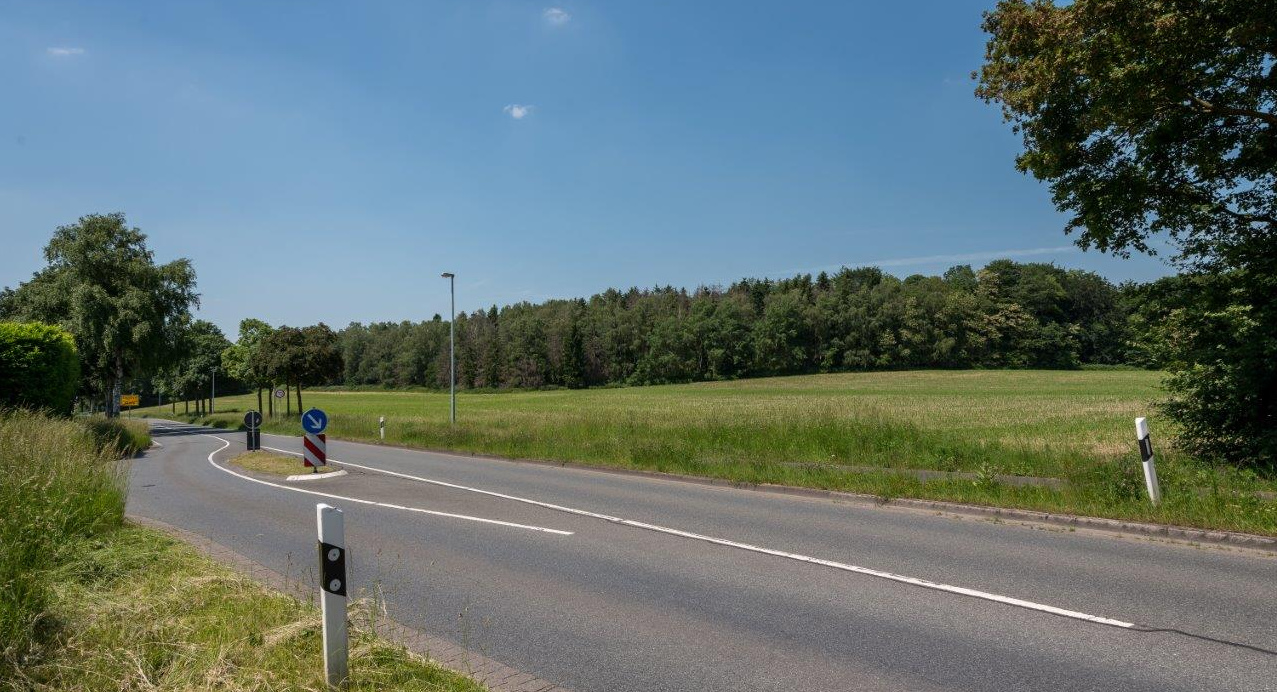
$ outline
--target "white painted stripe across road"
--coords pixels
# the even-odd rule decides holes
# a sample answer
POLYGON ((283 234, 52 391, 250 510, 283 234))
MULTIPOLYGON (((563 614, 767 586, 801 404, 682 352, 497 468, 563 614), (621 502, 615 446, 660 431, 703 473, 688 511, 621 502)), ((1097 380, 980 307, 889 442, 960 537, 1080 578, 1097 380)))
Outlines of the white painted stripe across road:
MULTIPOLYGON (((208 462, 215 468, 248 481, 276 488, 345 501, 450 518, 566 536, 572 536, 574 532, 471 516, 381 502, 315 491, 269 482, 239 473, 216 463, 213 457, 231 445, 231 441, 209 434, 202 434, 202 436, 221 441, 224 445, 207 456, 208 462)), ((283 450, 274 450, 296 455, 300 454, 283 450)))
MULTIPOLYGON (((481 494, 581 516, 599 519, 623 525, 761 554, 769 555, 898 582, 920 587, 1004 604, 1098 624, 1128 629, 1136 627, 1133 623, 969 588, 942 583, 800 554, 787 552, 618 517, 488 490, 461 485, 343 461, 332 458, 330 462, 425 483, 481 494)), ((263 448, 294 455, 299 453, 265 446, 263 448)))

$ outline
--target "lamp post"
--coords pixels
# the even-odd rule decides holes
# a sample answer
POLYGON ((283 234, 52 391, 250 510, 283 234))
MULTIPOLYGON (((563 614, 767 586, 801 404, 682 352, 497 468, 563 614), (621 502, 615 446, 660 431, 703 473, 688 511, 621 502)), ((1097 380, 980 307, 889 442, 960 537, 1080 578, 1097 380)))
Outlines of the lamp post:
POLYGON ((209 413, 211 414, 215 413, 216 378, 217 367, 215 365, 212 369, 212 382, 211 387, 210 408, 209 413))
POLYGON ((451 424, 456 425, 456 401, 455 352, 455 274, 446 271, 440 276, 449 280, 450 284, 450 297, 451 295, 449 322, 450 326, 450 418, 451 424))

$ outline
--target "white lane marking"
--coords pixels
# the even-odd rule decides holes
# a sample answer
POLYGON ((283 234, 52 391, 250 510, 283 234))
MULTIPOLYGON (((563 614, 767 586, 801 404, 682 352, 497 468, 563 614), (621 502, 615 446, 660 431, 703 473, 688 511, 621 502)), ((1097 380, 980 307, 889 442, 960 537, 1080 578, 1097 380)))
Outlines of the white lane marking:
MULTIPOLYGON (((338 460, 330 459, 333 463, 372 471, 425 483, 477 493, 586 517, 590 517, 628 526, 762 554, 769 555, 893 581, 934 590, 966 596, 1094 623, 1128 629, 1135 627, 1134 623, 1108 618, 974 589, 942 583, 800 554, 787 552, 612 516, 497 492, 450 483, 338 460)), ((275 451, 297 455, 297 452, 262 446, 275 451)))
POLYGON ((412 507, 308 490, 279 484, 250 477, 217 464, 213 457, 230 446, 232 442, 216 436, 202 433, 200 435, 224 442, 223 446, 208 455, 208 462, 217 469, 246 480, 268 486, 296 492, 352 502, 437 516, 457 519, 566 536, 572 536, 574 532, 471 516, 412 507))

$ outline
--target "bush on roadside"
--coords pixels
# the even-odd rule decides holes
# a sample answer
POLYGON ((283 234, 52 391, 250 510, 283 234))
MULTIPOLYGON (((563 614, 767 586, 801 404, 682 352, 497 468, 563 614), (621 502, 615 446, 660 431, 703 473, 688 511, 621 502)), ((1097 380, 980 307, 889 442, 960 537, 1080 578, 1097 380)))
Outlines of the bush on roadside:
MULTIPOLYGON (((81 421, 55 418, 23 410, 0 410, 0 505, 6 509, 0 513, 0 680, 34 657, 55 632, 47 613, 50 571, 66 559, 68 546, 78 539, 99 535, 122 525, 127 484, 118 460, 120 445, 106 442, 81 421)), ((134 433, 123 427, 122 435, 131 439, 134 433)))
POLYGON ((62 415, 70 414, 80 374, 80 364, 73 337, 70 333, 56 326, 38 323, 0 322, 0 407, 18 407, 47 410, 62 415))

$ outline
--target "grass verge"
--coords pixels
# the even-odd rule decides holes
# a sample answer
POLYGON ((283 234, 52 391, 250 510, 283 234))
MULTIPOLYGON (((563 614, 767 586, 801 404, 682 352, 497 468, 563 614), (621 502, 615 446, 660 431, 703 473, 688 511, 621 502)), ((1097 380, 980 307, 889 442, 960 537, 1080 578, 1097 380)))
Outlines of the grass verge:
MULTIPOLYGON (((150 445, 144 421, 52 418, 19 410, 0 412, 0 531, 0 691, 157 689, 300 690, 323 689, 318 614, 313 607, 269 590, 213 564, 190 548, 154 531, 123 526, 127 478, 120 459, 150 445)), ((437 667, 369 633, 375 609, 365 601, 356 610, 351 689, 480 690, 476 683, 437 667)))
MULTIPOLYGON (((248 470, 283 477, 312 472, 313 470, 305 466, 300 458, 266 451, 251 451, 241 453, 232 459, 231 463, 248 470)), ((319 468, 318 473, 328 473, 336 470, 331 466, 324 466, 319 468)))
MULTIPOLYGON (((49 610, 64 632, 36 664, 23 668, 6 687, 27 690, 206 689, 235 690, 324 690, 320 618, 317 608, 264 587, 205 558, 189 546, 148 528, 126 527, 100 537, 79 540, 72 547, 77 556, 52 573, 53 598, 49 610)), ((472 680, 443 669, 371 633, 377 605, 366 600, 353 601, 349 690, 478 691, 484 689, 472 680)))
MULTIPOLYGON (((1277 480, 1239 469, 1206 464, 1173 449, 1174 427, 1151 411, 1161 374, 1135 370, 975 371, 852 373, 633 388, 459 394, 459 424, 448 424, 446 392, 307 391, 305 402, 329 412, 329 436, 377 443, 379 416, 386 416, 386 442, 399 445, 704 476, 745 483, 769 483, 866 493, 887 497, 913 497, 1277 535, 1277 503, 1253 493, 1277 491, 1277 480), (1152 508, 1144 494, 1132 419, 1148 414, 1154 430, 1164 504, 1152 508), (1003 475, 1057 478, 1057 488, 1021 487, 998 480, 1003 475), (918 479, 909 470, 967 472, 972 478, 918 479)), ((220 399, 216 417, 185 419, 232 429, 257 400, 252 396, 220 399)), ((279 418, 265 422, 266 431, 298 435, 298 420, 279 418)), ((150 415, 174 417, 168 410, 152 409, 150 415)))

